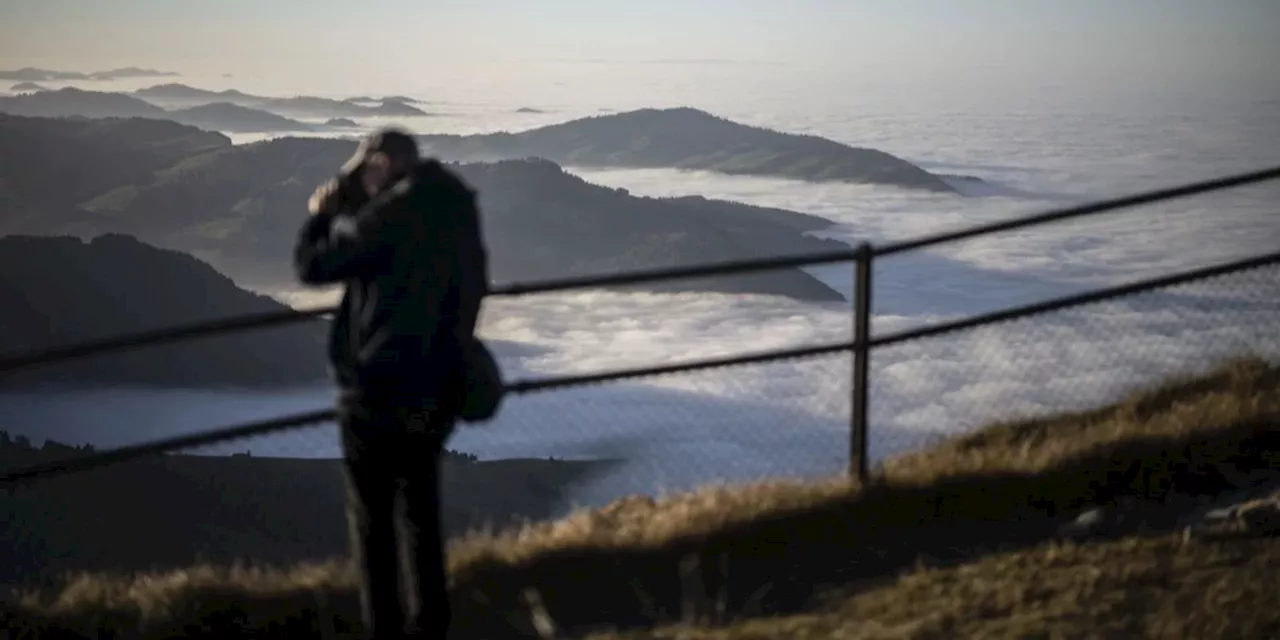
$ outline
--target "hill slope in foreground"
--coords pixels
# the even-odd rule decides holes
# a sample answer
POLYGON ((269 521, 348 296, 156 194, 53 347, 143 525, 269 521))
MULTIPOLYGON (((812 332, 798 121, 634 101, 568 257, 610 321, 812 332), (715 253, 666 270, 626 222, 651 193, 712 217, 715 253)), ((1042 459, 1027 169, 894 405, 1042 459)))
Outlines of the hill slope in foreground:
POLYGON ((737 123, 697 109, 685 108, 643 109, 622 113, 589 117, 517 133, 419 136, 425 151, 458 161, 483 161, 536 156, 575 166, 690 169, 711 171, 734 175, 768 176, 819 182, 843 182, 887 185, 941 192, 956 192, 942 178, 900 158, 879 150, 854 147, 816 136, 786 133, 737 123))
MULTIPOLYGON (((1061 528, 1089 507, 1130 503, 1190 512, 1222 492, 1276 479, 1280 424, 1280 367, 1248 359, 1226 364, 1203 376, 1178 379, 1097 410, 997 425, 885 463, 881 482, 861 488, 839 478, 825 483, 778 482, 708 489, 659 501, 631 499, 554 522, 455 540, 450 556, 457 636, 490 638, 564 637, 595 633, 597 638, 642 637, 723 639, 766 638, 1146 637, 1259 638, 1280 634, 1279 542, 1266 538, 1217 539, 1181 530, 1179 518, 1148 519, 1144 530, 1120 526, 1107 538, 1064 543, 1061 528)), ((31 594, 10 606, 12 628, 64 629, 73 637, 169 637, 192 632, 201 637, 267 637, 284 633, 347 636, 357 627, 352 574, 342 560, 284 569, 197 567, 169 574, 78 577, 47 594, 31 594)))

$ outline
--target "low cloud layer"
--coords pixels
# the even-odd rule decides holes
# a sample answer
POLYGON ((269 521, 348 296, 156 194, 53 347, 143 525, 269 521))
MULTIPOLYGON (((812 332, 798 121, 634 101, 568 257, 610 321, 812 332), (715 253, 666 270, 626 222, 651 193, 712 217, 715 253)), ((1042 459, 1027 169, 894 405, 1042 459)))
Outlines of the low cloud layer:
MULTIPOLYGON (((1174 374, 1200 371, 1222 358, 1251 353, 1280 359, 1280 269, 1273 268, 957 334, 891 346, 875 353, 872 365, 872 448, 878 457, 998 419, 1096 405, 1174 374)), ((1123 119, 1099 120, 1089 141, 1078 136, 1086 125, 1066 119, 1006 120, 1007 132, 994 134, 963 118, 924 129, 908 120, 881 134, 874 118, 845 119, 825 130, 918 159, 939 171, 983 177, 996 195, 970 198, 849 185, 823 185, 662 170, 606 171, 574 169, 588 179, 647 196, 697 194, 816 213, 837 223, 825 234, 847 241, 891 241, 1015 216, 1077 201, 1252 168, 1280 159, 1232 129, 1183 121, 1173 148, 1167 130, 1123 119)), ((512 398, 494 423, 460 430, 452 446, 488 457, 626 458, 616 473, 574 493, 579 503, 594 504, 628 493, 681 489, 710 481, 839 472, 847 463, 850 366, 847 353, 808 360, 721 369, 512 398)), ((874 335, 878 335, 1276 249, 1278 188, 1263 186, 1072 223, 995 236, 883 260, 876 269, 874 335)), ((486 301, 483 334, 498 340, 504 369, 511 379, 606 370, 841 340, 852 336, 849 304, 813 305, 767 297, 580 292, 486 301)), ((63 440, 116 444, 317 406, 330 400, 327 388, 267 396, 254 394, 115 392, 45 399, 0 397, 0 423, 18 431, 41 431, 63 440)), ((252 449, 260 455, 334 455, 336 450, 332 429, 314 429, 220 447, 217 451, 252 449)), ((812 271, 834 287, 849 292, 852 268, 838 265, 812 271)), ((324 294, 276 292, 301 307, 320 302, 324 294)))

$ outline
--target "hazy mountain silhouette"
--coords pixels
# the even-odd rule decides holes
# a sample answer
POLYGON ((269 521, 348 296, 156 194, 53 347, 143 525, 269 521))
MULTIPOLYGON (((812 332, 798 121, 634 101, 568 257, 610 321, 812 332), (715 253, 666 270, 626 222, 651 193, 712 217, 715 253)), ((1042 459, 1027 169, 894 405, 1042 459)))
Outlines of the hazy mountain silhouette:
POLYGON ((356 121, 346 118, 331 118, 325 122, 325 126, 333 128, 356 128, 360 126, 356 121))
POLYGON ((366 103, 397 102, 411 104, 425 104, 427 102, 410 97, 399 95, 393 95, 380 98, 365 96, 359 96, 345 99, 343 102, 366 103))
POLYGON ((241 106, 226 102, 219 102, 188 108, 171 110, 165 117, 181 123, 209 130, 240 133, 270 132, 314 131, 320 128, 266 111, 241 106))
POLYGON ((42 91, 10 97, 0 97, 0 112, 14 115, 48 117, 71 117, 76 116, 98 118, 123 117, 140 117, 167 118, 165 109, 122 93, 90 91, 68 87, 54 91, 42 91))
MULTIPOLYGON (((12 354, 100 338, 234 316, 279 311, 288 308, 273 299, 243 290, 207 264, 179 252, 156 248, 124 235, 103 235, 88 242, 72 237, 9 236, 0 238, 0 307, 6 310, 0 318, 0 352, 12 354)), ((325 321, 318 320, 295 326, 252 331, 96 357, 17 373, 4 379, 6 388, 40 384, 138 384, 181 387, 237 386, 290 386, 325 380, 325 321)))
MULTIPOLYGON (((239 281, 262 287, 293 284, 289 258, 307 195, 354 151, 355 142, 312 138, 287 138, 233 147, 225 137, 172 123, 141 120, 63 121, 0 117, 0 160, 7 166, 24 165, 0 183, 1 228, 13 233, 93 235, 124 232, 156 245, 192 253, 239 281), (113 182, 94 172, 99 165, 113 182)), ((546 160, 531 159, 454 166, 480 193, 494 279, 499 282, 581 275, 843 249, 847 245, 804 235, 831 225, 823 218, 787 211, 697 198, 639 198, 624 191, 590 184, 546 160)), ((647 290, 685 290, 773 294, 808 300, 839 300, 842 296, 802 270, 787 269, 756 274, 649 285, 647 290)))
POLYGON ((21 69, 7 70, 0 70, 0 79, 8 79, 12 81, 40 82, 59 81, 82 81, 109 81, 109 79, 139 78, 153 78, 179 76, 173 72, 164 72, 154 69, 142 69, 135 67, 127 67, 90 73, 74 72, 55 72, 55 70, 25 67, 21 69))
POLYGON ((33 82, 21 82, 11 87, 11 91, 20 92, 44 91, 49 89, 33 82))
POLYGON ((430 152, 454 160, 468 161, 539 156, 567 165, 605 167, 663 167, 714 171, 728 174, 769 176, 815 181, 835 181, 891 185, 945 192, 955 192, 944 180, 904 160, 878 150, 853 147, 816 136, 791 134, 744 125, 692 108, 645 109, 610 115, 589 117, 517 133, 421 136, 422 143, 430 152))
POLYGON ((38 82, 42 81, 93 80, 108 80, 132 78, 178 76, 178 73, 133 67, 129 67, 89 73, 58 71, 28 67, 16 70, 0 70, 0 80, 8 80, 38 82))
POLYGON ((137 78, 160 77, 175 77, 180 75, 179 73, 145 68, 131 67, 124 67, 111 70, 91 73, 89 75, 90 79, 99 80, 107 80, 137 78))
POLYGON ((162 84, 136 91, 132 95, 168 107, 186 107, 219 102, 226 102, 240 106, 264 110, 289 117, 320 118, 388 116, 420 116, 430 115, 404 101, 387 99, 375 106, 358 104, 354 102, 307 96, 280 98, 250 95, 236 90, 212 91, 179 84, 162 84))
POLYGON ((65 80, 85 80, 89 79, 87 74, 76 72, 64 72, 28 67, 15 70, 0 70, 0 80, 27 81, 31 82, 65 80))
POLYGON ((200 89, 177 83, 168 83, 154 86, 134 91, 134 95, 157 100, 173 100, 177 101, 186 100, 196 101, 211 100, 224 100, 229 101, 253 99, 257 97, 234 89, 215 91, 200 89))
POLYGON ((251 108, 228 102, 214 102, 193 107, 166 109, 129 95, 120 93, 89 91, 73 88, 66 88, 56 91, 47 90, 6 98, 0 96, 0 112, 26 116, 103 118, 124 117, 162 118, 208 130, 242 133, 315 131, 324 127, 300 122, 265 110, 251 108))
MULTIPOLYGON (((728 174, 769 176, 816 181, 837 181, 888 185, 956 193, 956 189, 943 177, 879 150, 856 148, 815 136, 790 134, 739 124, 693 108, 649 109, 586 118, 518 133, 420 136, 426 151, 457 162, 543 157, 565 165, 616 167, 665 167, 714 171, 728 174)), ((238 132, 303 131, 311 126, 287 119, 277 120, 264 113, 328 119, 384 115, 426 115, 420 109, 392 100, 375 107, 315 97, 267 98, 232 90, 214 92, 173 83, 143 89, 132 95, 67 89, 0 98, 0 112, 29 116, 138 117, 165 118, 212 129, 238 132), (176 110, 168 112, 157 103, 176 110), (195 111, 193 104, 207 108, 195 111)))
POLYGON ((0 113, 37 117, 65 117, 76 116, 93 118, 138 117, 164 118, 227 131, 252 132, 306 130, 309 126, 288 117, 325 118, 427 115, 423 111, 404 103, 388 101, 376 106, 366 106, 316 97, 268 98, 248 95, 234 90, 211 92, 178 85, 160 85, 131 94, 93 91, 69 87, 54 91, 45 91, 0 98, 0 113))
POLYGON ((54 119, 0 115, 0 233, 20 232, 25 228, 53 228, 58 233, 73 232, 77 204, 120 186, 150 180, 152 173, 198 153, 229 146, 232 142, 225 136, 169 121, 137 118, 121 119, 54 119))

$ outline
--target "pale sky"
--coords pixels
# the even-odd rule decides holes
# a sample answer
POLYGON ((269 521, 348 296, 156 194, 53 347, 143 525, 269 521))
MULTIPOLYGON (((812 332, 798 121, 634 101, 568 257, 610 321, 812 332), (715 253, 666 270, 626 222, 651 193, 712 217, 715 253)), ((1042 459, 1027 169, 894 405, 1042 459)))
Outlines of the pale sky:
POLYGON ((131 65, 178 71, 184 75, 329 73, 380 64, 382 53, 425 66, 597 60, 728 59, 902 74, 921 69, 1009 69, 1032 73, 1208 73, 1272 74, 1280 49, 1280 0, 627 0, 33 0, 0 0, 0 67, 36 66, 70 70, 92 70, 131 65))

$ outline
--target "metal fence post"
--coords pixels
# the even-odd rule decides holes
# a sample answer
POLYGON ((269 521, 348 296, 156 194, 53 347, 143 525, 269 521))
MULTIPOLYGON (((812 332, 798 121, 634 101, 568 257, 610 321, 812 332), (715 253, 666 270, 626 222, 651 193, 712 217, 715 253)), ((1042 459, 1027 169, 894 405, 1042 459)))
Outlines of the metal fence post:
POLYGON ((863 242, 856 249, 853 310, 853 330, 854 334, 852 354, 852 389, 850 425, 851 429, 850 454, 850 474, 865 484, 868 477, 867 461, 868 435, 869 342, 871 312, 872 262, 873 254, 871 244, 863 242))

